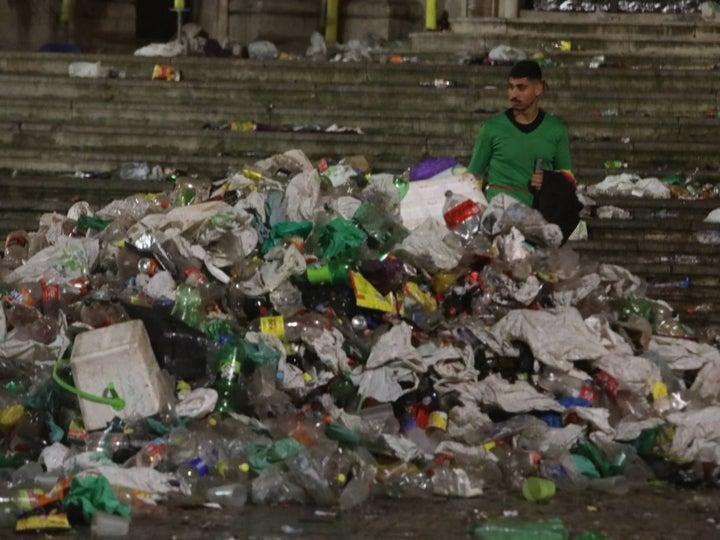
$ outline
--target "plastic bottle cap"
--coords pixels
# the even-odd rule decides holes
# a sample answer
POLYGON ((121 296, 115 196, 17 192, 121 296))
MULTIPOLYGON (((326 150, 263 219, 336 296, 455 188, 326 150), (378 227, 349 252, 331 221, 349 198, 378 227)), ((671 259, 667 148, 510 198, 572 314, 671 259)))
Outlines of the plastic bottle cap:
POLYGON ((448 425, 448 415, 443 411, 434 411, 429 414, 427 424, 427 428, 435 428, 446 432, 448 425))

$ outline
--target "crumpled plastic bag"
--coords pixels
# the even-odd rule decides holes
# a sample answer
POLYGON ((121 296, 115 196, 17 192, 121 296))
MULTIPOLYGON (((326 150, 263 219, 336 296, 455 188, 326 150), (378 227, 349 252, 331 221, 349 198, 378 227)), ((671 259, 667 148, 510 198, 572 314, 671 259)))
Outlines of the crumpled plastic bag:
POLYGON ((442 240, 449 234, 448 229, 438 221, 431 219, 427 219, 414 229, 409 234, 394 251, 405 253, 418 267, 433 273, 443 270, 450 270, 456 267, 462 256, 461 245, 452 246, 442 240))
POLYGON ((516 203, 507 207, 501 216, 498 225, 501 233, 508 234, 514 228, 518 229, 526 238, 532 242, 537 243, 543 246, 558 247, 562 244, 562 233, 559 226, 547 222, 539 211, 529 207, 521 203, 516 203))
POLYGON ((82 516, 84 522, 89 524, 96 511, 100 511, 121 516, 130 519, 131 513, 129 505, 119 501, 113 492, 108 481, 104 476, 85 475, 74 477, 70 483, 69 491, 62 502, 62 509, 72 516, 82 516))
POLYGON ((711 345, 696 342, 690 340, 671 337, 657 336, 656 334, 651 340, 648 347, 648 351, 656 353, 663 357, 670 367, 674 370, 678 371, 699 369, 708 363, 720 363, 720 351, 711 345))
POLYGON ((536 360, 548 366, 566 372, 572 369, 572 362, 582 360, 596 360, 609 353, 587 326, 576 308, 566 308, 553 310, 540 311, 521 309, 511 311, 493 326, 491 331, 499 341, 510 343, 517 340, 527 344, 530 348, 536 360))
POLYGON ((523 51, 517 48, 507 45, 498 45, 489 51, 488 58, 493 61, 507 63, 520 61, 527 59, 527 54, 523 51))
POLYGON ((676 426, 676 430, 669 451, 670 456, 687 461, 696 460, 702 453, 703 461, 720 464, 720 406, 710 406, 705 408, 671 413, 666 416, 667 421, 676 426))
POLYGON ((317 171, 313 170, 308 170, 294 176, 287 186, 282 205, 282 210, 288 221, 294 221, 299 222, 308 220, 312 221, 319 210, 320 192, 321 183, 317 171))
POLYGON ((553 411, 560 412, 565 408, 553 398, 538 391, 526 381, 518 381, 512 383, 504 379, 499 374, 492 374, 475 384, 473 395, 478 403, 485 406, 495 407, 510 413, 518 413, 536 411, 553 411))
POLYGON ((270 292, 292 276, 303 274, 306 270, 306 263, 305 258, 295 245, 289 244, 285 246, 276 246, 265 255, 263 264, 253 277, 240 283, 244 293, 249 296, 257 297, 270 292))
POLYGON ((279 52, 275 44, 266 40, 259 40, 248 43, 247 47, 249 58, 253 60, 258 60, 262 61, 267 60, 274 60, 278 58, 279 52))
POLYGON ((325 59, 327 54, 327 46, 324 37, 318 31, 314 31, 311 35, 310 40, 310 45, 306 51, 305 56, 312 60, 318 60, 325 59))
POLYGON ((445 200, 445 192, 450 191, 457 194, 463 195, 477 203, 482 211, 487 207, 488 203, 473 174, 458 166, 444 170, 424 180, 416 180, 409 183, 407 193, 400 203, 400 213, 404 226, 410 230, 414 229, 427 219, 442 220, 445 200))
POLYGON ((597 273, 591 273, 575 279, 559 283, 552 292, 552 296, 554 303, 557 307, 565 307, 574 306, 595 291, 600 285, 602 281, 600 277, 597 273))
POLYGON ((135 50, 134 54, 135 56, 158 57, 174 57, 183 55, 184 51, 184 46, 176 41, 172 41, 167 43, 152 43, 135 50))
POLYGON ((648 359, 641 356, 612 354, 608 354, 594 361, 593 366, 606 371, 621 383, 621 387, 627 388, 636 394, 644 396, 651 393, 654 383, 662 381, 660 369, 655 363, 648 359))
POLYGON ((331 59, 335 62, 339 61, 346 62, 359 62, 365 60, 371 60, 368 47, 363 45, 359 40, 351 40, 344 44, 338 44, 337 48, 340 52, 331 59))
POLYGON ((717 208, 713 210, 705 217, 704 222, 713 223, 720 223, 720 208, 717 208))
POLYGON ((671 196, 670 188, 659 179, 654 177, 649 178, 644 178, 637 181, 631 195, 638 197, 643 197, 657 199, 669 199, 671 196))
POLYGON ((587 193, 591 196, 599 195, 616 196, 630 196, 635 186, 635 182, 641 178, 637 175, 628 173, 623 173, 616 175, 608 175, 603 181, 587 187, 587 193))
POLYGON ((21 282, 44 280, 51 283, 63 283, 87 275, 93 270, 100 252, 99 241, 95 238, 76 238, 64 236, 59 238, 56 244, 48 247, 35 254, 23 265, 17 268, 6 277, 5 281, 11 284, 21 282))

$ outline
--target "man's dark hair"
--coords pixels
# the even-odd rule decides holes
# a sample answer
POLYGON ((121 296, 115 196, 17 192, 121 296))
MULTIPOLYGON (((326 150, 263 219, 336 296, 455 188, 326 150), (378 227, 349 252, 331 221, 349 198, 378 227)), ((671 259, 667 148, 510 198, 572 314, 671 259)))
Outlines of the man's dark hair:
POLYGON ((513 65, 510 71, 509 78, 518 79, 525 78, 542 81, 542 72, 540 67, 537 62, 530 60, 522 60, 513 65))

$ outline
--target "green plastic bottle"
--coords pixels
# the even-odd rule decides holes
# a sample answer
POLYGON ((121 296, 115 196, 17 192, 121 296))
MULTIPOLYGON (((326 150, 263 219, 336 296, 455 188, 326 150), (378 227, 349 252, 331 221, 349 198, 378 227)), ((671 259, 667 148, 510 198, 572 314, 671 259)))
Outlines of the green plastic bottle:
POLYGON ((568 530, 559 518, 552 518, 548 520, 529 521, 507 520, 493 520, 485 522, 481 525, 471 526, 468 532, 473 536, 486 540, 568 540, 569 536, 568 530))
POLYGON ((306 274, 308 282, 315 284, 336 284, 350 282, 350 270, 353 265, 346 261, 334 260, 321 265, 311 265, 307 267, 306 274))
POLYGON ((246 360, 244 348, 240 340, 232 336, 222 336, 218 341, 218 348, 216 354, 217 373, 214 387, 218 394, 218 398, 215 408, 215 412, 226 413, 239 413, 243 407, 244 391, 245 390, 241 373, 243 364, 246 360))

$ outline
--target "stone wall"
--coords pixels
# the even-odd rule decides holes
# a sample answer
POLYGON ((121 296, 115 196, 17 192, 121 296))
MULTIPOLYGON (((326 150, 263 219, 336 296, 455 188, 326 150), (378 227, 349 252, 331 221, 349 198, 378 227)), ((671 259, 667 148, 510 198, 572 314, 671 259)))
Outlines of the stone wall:
MULTIPOLYGON (((35 50, 47 42, 70 42, 80 45, 86 52, 114 52, 129 51, 138 44, 135 35, 135 4, 141 0, 77 0, 73 23, 65 24, 60 21, 61 0, 0 0, 0 50, 35 50)), ((221 41, 229 39, 243 44, 258 39, 269 39, 288 52, 304 52, 308 45, 311 32, 322 29, 324 17, 322 0, 195 0, 192 16, 211 36, 221 41)), ((390 40, 404 39, 412 32, 424 30, 425 0, 340 0, 338 39, 342 44, 352 39, 363 39, 371 32, 390 40)), ((437 11, 448 10, 451 21, 466 16, 496 16, 497 4, 514 0, 437 0, 437 11)))
POLYGON ((0 3, 0 50, 10 50, 29 51, 36 50, 44 44, 61 42, 78 44, 86 52, 107 52, 116 43, 135 42, 135 9, 133 0, 76 0, 73 20, 67 24, 61 20, 61 2, 57 0, 7 0, 0 3))

